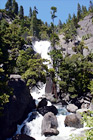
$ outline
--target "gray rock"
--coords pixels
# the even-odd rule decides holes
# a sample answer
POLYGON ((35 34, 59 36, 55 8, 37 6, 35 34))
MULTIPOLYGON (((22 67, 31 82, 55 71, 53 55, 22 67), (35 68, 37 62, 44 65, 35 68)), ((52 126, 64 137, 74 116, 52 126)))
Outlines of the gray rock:
POLYGON ((65 137, 56 136, 53 136, 49 137, 45 140, 70 140, 65 137))
POLYGON ((81 22, 80 20, 78 24, 81 26, 77 29, 77 36, 75 36, 74 40, 70 41, 70 39, 68 44, 67 44, 64 39, 64 34, 59 35, 60 42, 60 46, 62 47, 60 47, 63 51, 63 55, 64 57, 67 53, 72 56, 74 54, 75 54, 77 53, 73 51, 72 47, 74 47, 79 44, 79 43, 82 39, 83 36, 85 36, 89 35, 90 37, 85 40, 84 41, 86 47, 87 45, 88 49, 84 49, 83 51, 83 55, 86 56, 91 52, 93 52, 93 25, 92 20, 93 14, 89 14, 89 15, 85 17, 81 22))
POLYGON ((80 114, 69 114, 71 115, 67 115, 64 122, 65 126, 73 127, 78 128, 82 128, 83 126, 81 119, 82 119, 80 114))
POLYGON ((89 110, 86 108, 82 108, 84 109, 79 109, 75 112, 77 113, 81 113, 79 114, 84 113, 85 113, 89 110))
POLYGON ((13 87, 13 92, 14 94, 10 96, 9 101, 10 102, 5 105, 4 114, 4 116, 0 117, 0 136, 2 140, 8 137, 11 137, 13 135, 17 128, 17 124, 21 123, 27 116, 27 114, 33 110, 36 106, 35 107, 35 102, 30 94, 30 92, 28 88, 26 87, 26 83, 22 80, 20 75, 12 75, 10 76, 9 85, 12 89, 13 87))
POLYGON ((84 109, 88 109, 90 104, 91 103, 84 103, 81 105, 81 109, 86 108, 84 109))
POLYGON ((93 111, 93 101, 91 101, 89 109, 91 111, 93 111))
POLYGON ((44 117, 42 121, 41 132, 42 130, 42 135, 48 136, 57 135, 59 134, 59 131, 57 130, 58 124, 56 116, 54 114, 50 112, 48 112, 48 113, 44 115, 44 117))
POLYGON ((52 89, 53 83, 51 78, 49 77, 46 78, 46 82, 45 93, 46 95, 52 93, 52 89))
POLYGON ((78 107, 73 104, 69 104, 68 106, 67 104, 67 110, 72 113, 75 113, 78 108, 78 107))

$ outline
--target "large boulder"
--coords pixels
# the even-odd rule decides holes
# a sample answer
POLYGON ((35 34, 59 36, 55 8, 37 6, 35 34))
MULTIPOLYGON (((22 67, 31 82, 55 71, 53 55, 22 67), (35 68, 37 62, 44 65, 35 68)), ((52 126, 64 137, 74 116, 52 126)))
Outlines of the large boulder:
POLYGON ((77 113, 78 114, 73 114, 67 115, 64 122, 65 126, 73 127, 78 128, 82 128, 83 126, 81 115, 77 113))
POLYGON ((78 108, 78 107, 73 104, 69 104, 68 106, 67 104, 67 110, 72 113, 75 113, 78 108))
POLYGON ((12 140, 36 140, 34 138, 29 136, 25 134, 19 134, 15 136, 13 136, 12 140))
POLYGON ((58 111, 56 107, 52 105, 50 106, 46 106, 39 108, 38 107, 38 112, 42 115, 44 116, 46 113, 51 112, 55 115, 57 115, 58 111))
POLYGON ((32 111, 32 110, 36 108, 35 103, 35 102, 30 94, 30 92, 28 88, 26 87, 26 83, 22 80, 20 75, 12 75, 10 76, 9 85, 11 89, 12 87, 13 91, 13 95, 11 95, 9 99, 9 103, 6 104, 4 110, 4 114, 1 118, 0 116, 0 140, 3 140, 7 138, 7 137, 11 137, 13 135, 17 128, 17 124, 21 123, 27 116, 28 113, 32 111))
POLYGON ((57 130, 58 124, 56 116, 51 112, 47 112, 49 113, 45 114, 43 120, 42 119, 42 124, 41 129, 42 135, 48 136, 57 135, 59 134, 59 131, 57 130))
POLYGON ((38 108, 40 108, 46 106, 47 106, 47 100, 48 99, 44 98, 38 103, 38 108))

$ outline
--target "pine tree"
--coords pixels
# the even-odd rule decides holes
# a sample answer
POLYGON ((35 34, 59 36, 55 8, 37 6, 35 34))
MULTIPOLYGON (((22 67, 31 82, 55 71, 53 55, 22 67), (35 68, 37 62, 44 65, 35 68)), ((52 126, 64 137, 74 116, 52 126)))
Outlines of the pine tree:
POLYGON ((62 27, 62 23, 60 19, 59 20, 58 26, 60 30, 62 27))
POLYGON ((23 19, 24 15, 24 11, 23 6, 20 6, 19 15, 20 19, 23 19))
POLYGON ((77 18, 75 14, 73 14, 72 21, 75 27, 77 28, 78 26, 77 18))
POLYGON ((52 37, 51 35, 52 39, 51 42, 52 40, 52 45, 54 48, 55 50, 55 45, 54 32, 54 20, 57 16, 54 14, 57 12, 57 8, 55 7, 51 7, 51 17, 52 21, 53 21, 51 25, 52 27, 52 37))
POLYGON ((32 10, 30 6, 29 13, 29 18, 33 17, 32 16, 32 10))
POLYGON ((14 0, 13 1, 12 10, 14 14, 18 15, 18 3, 14 0))
POLYGON ((77 11, 77 16, 78 22, 81 18, 81 16, 82 12, 80 4, 78 2, 77 11))
POLYGON ((89 11, 92 12, 93 12, 93 2, 91 1, 90 0, 89 11))
POLYGON ((8 0, 6 4, 5 5, 5 9, 9 11, 10 13, 12 10, 12 0, 8 0))
POLYGON ((32 36, 35 36, 37 33, 37 27, 38 29, 37 21, 37 17, 38 11, 36 7, 34 7, 34 8, 31 20, 31 32, 32 36))
POLYGON ((82 13, 83 17, 87 12, 87 9, 85 5, 84 7, 82 4, 82 13))

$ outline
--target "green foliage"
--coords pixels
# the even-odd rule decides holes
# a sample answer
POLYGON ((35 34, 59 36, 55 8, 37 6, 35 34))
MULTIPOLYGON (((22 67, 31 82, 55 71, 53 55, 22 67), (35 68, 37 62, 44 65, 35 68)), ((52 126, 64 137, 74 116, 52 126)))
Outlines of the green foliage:
POLYGON ((79 53, 75 55, 73 55, 70 57, 68 56, 64 58, 63 59, 61 50, 52 50, 50 53, 50 55, 53 61, 53 66, 55 70, 55 72, 58 76, 60 80, 58 80, 58 81, 60 88, 60 89, 62 93, 64 92, 68 93, 67 92, 71 93, 71 95, 75 94, 79 96, 81 96, 81 95, 89 90, 88 87, 88 85, 90 81, 90 77, 92 77, 93 76, 92 69, 93 65, 92 62, 91 55, 87 56, 86 58, 81 54, 79 53))
POLYGON ((89 88, 92 95, 93 95, 93 80, 91 80, 89 85, 88 88, 89 88))
POLYGON ((86 126, 91 128, 85 132, 84 136, 77 136, 73 134, 71 136, 71 140, 92 140, 93 138, 93 118, 92 114, 93 116, 93 111, 88 111, 88 112, 83 114, 83 121, 86 122, 86 126))
POLYGON ((0 22, 0 29, 3 29, 1 30, 0 31, 0 113, 1 115, 4 107, 4 104, 8 102, 9 96, 11 94, 11 90, 8 85, 8 81, 9 75, 10 74, 9 71, 10 71, 9 68, 11 65, 9 59, 9 55, 8 51, 9 47, 8 41, 6 40, 4 32, 8 27, 8 26, 5 22, 4 20, 0 22))
POLYGON ((36 85, 38 81, 46 82, 45 81, 46 72, 43 70, 47 70, 47 66, 42 63, 46 60, 41 59, 39 55, 37 54, 35 55, 33 50, 30 48, 29 47, 26 51, 22 50, 21 52, 20 50, 20 54, 17 60, 17 65, 19 72, 25 80, 27 84, 27 86, 31 86, 32 87, 36 85))
POLYGON ((90 38, 91 36, 92 38, 92 34, 87 34, 83 36, 82 35, 82 40, 86 40, 90 38))

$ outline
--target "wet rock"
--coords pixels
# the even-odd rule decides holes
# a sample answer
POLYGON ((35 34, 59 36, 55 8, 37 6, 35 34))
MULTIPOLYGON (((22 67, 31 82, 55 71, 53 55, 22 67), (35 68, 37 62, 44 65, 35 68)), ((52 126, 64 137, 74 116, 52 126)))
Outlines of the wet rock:
POLYGON ((59 131, 57 130, 58 124, 56 116, 51 112, 47 112, 49 113, 45 114, 43 120, 42 119, 42 124, 41 129, 42 135, 48 136, 57 135, 59 134, 59 131))
POLYGON ((58 111, 56 107, 52 105, 53 106, 45 106, 41 108, 38 108, 38 112, 42 115, 44 116, 46 113, 51 112, 55 115, 57 115, 58 111))
POLYGON ((73 104, 69 104, 68 106, 67 104, 67 110, 72 113, 75 113, 78 108, 78 107, 73 104))
POLYGON ((19 134, 15 136, 13 136, 12 140, 36 140, 34 138, 29 136, 25 134, 19 134))
POLYGON ((7 138, 8 137, 12 137, 15 132, 17 128, 17 124, 23 123, 21 122, 26 118, 28 113, 31 112, 35 107, 36 109, 35 102, 30 94, 30 92, 28 88, 26 87, 26 83, 22 80, 20 75, 12 75, 10 76, 9 85, 12 89, 13 87, 13 94, 14 92, 13 96, 11 95, 9 99, 9 104, 8 102, 5 106, 4 112, 4 116, 0 117, 0 136, 2 140, 7 138))
POLYGON ((31 116, 29 117, 28 122, 32 121, 34 119, 38 116, 38 113, 36 112, 32 112, 31 116))
POLYGON ((38 103, 38 108, 40 108, 46 106, 47 106, 47 100, 48 99, 44 98, 38 103))
POLYGON ((83 126, 81 119, 82 119, 80 114, 69 114, 71 115, 67 115, 64 122, 65 126, 73 127, 78 128, 82 128, 83 126))

